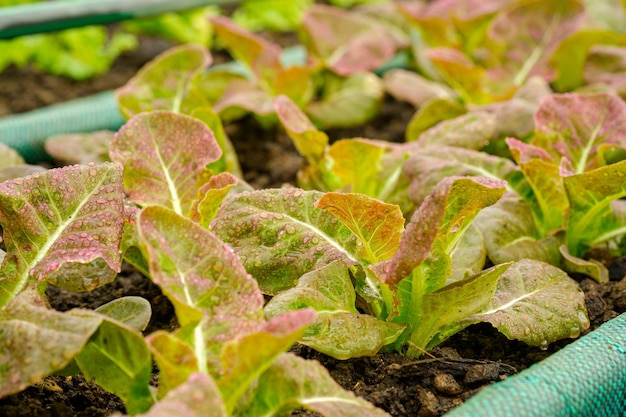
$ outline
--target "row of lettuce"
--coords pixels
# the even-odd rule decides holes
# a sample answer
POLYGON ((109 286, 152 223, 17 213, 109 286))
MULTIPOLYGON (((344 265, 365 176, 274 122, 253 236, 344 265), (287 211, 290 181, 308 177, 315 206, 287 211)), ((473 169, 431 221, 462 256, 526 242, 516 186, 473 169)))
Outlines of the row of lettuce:
POLYGON ((487 321, 509 338, 544 348, 557 339, 576 337, 589 326, 583 294, 570 274, 583 274, 603 283, 609 280, 605 262, 624 254, 626 175, 624 152, 626 105, 622 99, 617 61, 625 54, 618 19, 606 20, 605 10, 576 1, 501 1, 465 8, 453 1, 370 5, 350 12, 325 6, 309 7, 298 33, 308 56, 301 64, 286 63, 279 47, 219 16, 211 20, 219 39, 244 66, 211 67, 211 54, 201 45, 179 46, 156 58, 117 92, 118 104, 128 121, 117 133, 53 138, 46 147, 54 157, 77 164, 51 170, 27 167, 11 149, 1 150, 6 181, 0 184, 0 218, 6 250, 0 270, 0 397, 15 393, 51 374, 82 373, 121 398, 130 414, 169 415, 172 411, 221 416, 277 415, 302 406, 326 416, 387 415, 340 388, 320 365, 285 353, 297 340, 338 360, 396 350, 414 359, 471 324, 487 321), (253 190, 241 178, 240 164, 222 125, 251 113, 266 125, 284 128, 305 160, 294 188, 253 190), (57 312, 48 308, 44 290, 49 284, 75 291, 89 291, 114 280, 125 260, 155 282, 174 305, 179 328, 141 335, 151 316, 146 301, 126 296, 94 311, 57 312), (356 137, 330 142, 323 128, 362 124, 375 115, 386 92, 417 107, 402 144, 356 137), (381 78, 372 72, 400 53, 413 68, 389 70, 381 78), (159 367, 159 387, 150 386, 153 359, 159 367))

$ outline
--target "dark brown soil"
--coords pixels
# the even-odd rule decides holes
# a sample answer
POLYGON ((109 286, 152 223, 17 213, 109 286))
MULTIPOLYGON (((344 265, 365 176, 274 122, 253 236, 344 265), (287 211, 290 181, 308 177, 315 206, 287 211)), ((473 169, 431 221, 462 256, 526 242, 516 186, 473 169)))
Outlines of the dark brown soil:
MULTIPOLYGON (((319 360, 340 384, 396 416, 438 416, 464 401, 484 386, 503 379, 543 359, 570 341, 562 341, 554 344, 544 351, 507 339, 488 325, 475 325, 459 333, 418 361, 410 361, 398 354, 383 354, 340 362, 298 344, 292 351, 306 358, 319 360)), ((79 83, 38 73, 30 68, 20 69, 10 68, 0 74, 0 115, 23 112, 45 105, 91 94, 98 91, 115 88, 124 84, 142 64, 171 45, 165 42, 144 39, 139 50, 122 56, 107 75, 85 83, 79 83)), ((18 394, 0 400, 0 415, 8 417, 42 416, 59 417, 79 416, 100 417, 124 410, 121 401, 78 376, 68 378, 55 376, 18 394)), ((295 175, 303 162, 286 135, 276 129, 263 131, 252 117, 226 127, 240 158, 246 180, 256 188, 279 187, 285 184, 295 184, 295 175)), ((94 308, 122 295, 141 295, 152 303, 153 318, 146 332, 173 328, 176 323, 172 306, 155 285, 130 267, 126 267, 115 281, 92 292, 77 294, 54 288, 47 290, 52 306, 60 311, 77 307, 94 308)), ((626 310, 626 286, 624 264, 621 260, 611 270, 612 281, 604 286, 587 279, 579 280, 585 294, 592 324, 589 331, 626 310)), ((414 111, 410 106, 388 100, 380 116, 365 128, 329 132, 331 140, 350 137, 363 137, 402 141, 406 124, 414 111)), ((304 411, 296 415, 313 415, 304 411)))

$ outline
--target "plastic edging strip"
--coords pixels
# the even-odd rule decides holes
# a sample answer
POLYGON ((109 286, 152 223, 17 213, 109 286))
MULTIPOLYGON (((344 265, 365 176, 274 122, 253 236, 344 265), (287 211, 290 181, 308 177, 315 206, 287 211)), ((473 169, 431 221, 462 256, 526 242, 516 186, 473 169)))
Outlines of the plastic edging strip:
POLYGON ((549 357, 514 376, 485 388, 462 405, 446 413, 444 417, 616 417, 626 416, 626 312, 605 323, 597 329, 575 341, 549 357))

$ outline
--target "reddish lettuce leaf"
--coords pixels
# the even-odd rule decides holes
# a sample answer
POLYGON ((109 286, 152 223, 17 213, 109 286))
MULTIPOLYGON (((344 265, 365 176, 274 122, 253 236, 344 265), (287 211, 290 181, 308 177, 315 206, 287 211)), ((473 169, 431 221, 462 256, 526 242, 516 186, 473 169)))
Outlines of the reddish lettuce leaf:
POLYGON ((536 130, 532 144, 544 149, 556 158, 566 157, 571 163, 577 174, 602 165, 598 158, 598 146, 603 145, 612 145, 624 148, 626 144, 626 104, 618 97, 608 94, 565 94, 559 95, 555 94, 546 98, 541 104, 535 116, 536 130))
POLYGON ((123 114, 128 118, 140 113, 160 110, 186 114, 202 121, 213 131, 222 153, 221 157, 209 167, 219 172, 227 170, 235 174, 240 174, 240 167, 233 146, 223 130, 221 121, 212 108, 212 104, 223 92, 219 77, 208 76, 204 71, 211 61, 211 57, 204 47, 187 44, 167 51, 158 56, 145 66, 124 86, 116 91, 117 100, 123 114))
POLYGON ((3 182, 7 180, 27 176, 39 172, 45 171, 45 168, 37 165, 33 165, 25 164, 24 160, 17 151, 0 142, 0 182, 3 182))
POLYGON ((76 291, 90 290, 111 281, 120 269, 121 259, 119 248, 124 219, 124 198, 121 181, 122 169, 119 164, 108 163, 99 165, 73 166, 51 170, 0 183, 0 211, 7 255, 0 269, 0 307, 14 297, 29 283, 35 280, 46 282, 76 291))
POLYGON ((219 15, 211 20, 215 28, 216 34, 226 47, 234 58, 243 63, 251 70, 253 77, 248 81, 238 81, 230 85, 216 104, 216 108, 222 111, 231 106, 242 107, 257 114, 266 115, 271 111, 271 102, 274 97, 283 94, 289 97, 302 107, 312 99, 314 93, 314 89, 312 76, 314 69, 307 66, 285 65, 281 62, 281 49, 278 45, 240 27, 227 18, 219 15))
MULTIPOLYGON (((142 210, 138 219, 138 237, 149 263, 152 280, 158 284, 174 305, 182 327, 195 325, 201 321, 203 314, 209 314, 214 320, 213 326, 221 326, 223 334, 211 336, 228 339, 228 334, 236 335, 238 326, 255 325, 263 320, 262 311, 263 300, 256 283, 246 272, 233 252, 213 234, 190 220, 162 207, 152 206, 142 210)), ((202 335, 204 341, 209 335, 202 335)))
POLYGON ((554 52, 561 42, 579 28, 584 17, 584 6, 579 0, 549 1, 533 0, 515 2, 512 6, 499 13, 489 26, 488 35, 488 41, 489 57, 487 61, 487 68, 491 70, 490 75, 509 85, 518 87, 522 85, 532 76, 540 76, 549 81, 553 80, 555 76, 554 71, 550 66, 550 60, 554 52))
POLYGON ((318 129, 298 107, 286 97, 279 97, 274 104, 280 120, 299 151, 308 160, 308 164, 298 172, 298 184, 305 189, 315 189, 325 191, 334 191, 339 190, 365 194, 401 206, 403 212, 409 212, 414 206, 405 193, 407 184, 401 174, 403 166, 409 152, 409 146, 390 143, 384 141, 368 140, 359 138, 339 140, 328 147, 328 136, 318 129))
POLYGON ((604 86, 614 93, 619 95, 624 99, 626 96, 626 81, 623 75, 626 68, 626 53, 623 47, 613 46, 596 46, 591 48, 584 69, 584 79, 586 83, 593 85, 604 86))
POLYGON ((2 337, 0 344, 0 357, 2 361, 0 367, 0 397, 16 393, 37 382, 53 372, 62 370, 84 347, 91 336, 101 323, 101 317, 95 316, 85 317, 59 312, 35 305, 23 297, 16 297, 0 310, 0 330, 2 337))
POLYGON ((306 327, 314 318, 312 309, 291 312, 266 322, 263 311, 263 298, 256 283, 246 271, 232 250, 212 233, 190 220, 162 207, 153 206, 142 209, 138 219, 138 235, 141 246, 149 262, 151 276, 173 303, 181 328, 172 336, 159 334, 149 341, 158 364, 165 370, 163 377, 172 379, 164 382, 164 387, 171 389, 186 379, 197 370, 217 378, 226 408, 230 412, 255 378, 263 372, 281 352, 286 351, 303 333, 306 327))
POLYGON ((406 163, 403 172, 410 184, 408 191, 410 199, 420 205, 439 182, 450 176, 480 176, 497 180, 507 180, 507 190, 523 192, 528 187, 518 167, 508 159, 473 150, 448 146, 431 146, 419 152, 414 152, 406 163))
POLYGON ((411 138, 407 137, 407 140, 417 140, 420 146, 453 146, 463 148, 479 150, 487 146, 489 142, 495 139, 497 123, 496 116, 488 112, 480 111, 476 111, 456 117, 452 119, 442 121, 431 128, 420 134, 418 138, 411 138))
POLYGON ((356 72, 373 71, 381 66, 392 57, 399 46, 398 41, 385 27, 376 20, 367 16, 338 8, 322 5, 315 5, 308 8, 302 20, 299 35, 301 41, 313 55, 322 61, 323 65, 340 75, 347 76, 356 72))
POLYGON ((58 162, 63 165, 78 164, 99 163, 111 161, 108 153, 110 143, 115 133, 112 131, 104 130, 91 133, 83 133, 58 135, 48 138, 45 143, 45 150, 49 154, 58 162))
MULTIPOLYGON (((0 310, 0 331, 3 335, 0 345, 0 356, 3 364, 0 368, 0 397, 17 392, 53 373, 81 372, 104 388, 117 395, 123 400, 127 409, 134 413, 147 410, 153 403, 150 385, 152 362, 144 341, 138 331, 106 316, 92 311, 76 309, 63 313, 46 308, 40 298, 31 291, 24 291, 0 310)), ((122 298, 115 304, 128 306, 127 300, 122 298)))
POLYGON ((191 207, 197 196, 199 187, 198 181, 206 166, 220 157, 221 151, 211 130, 202 122, 189 116, 163 111, 155 111, 137 115, 121 128, 111 144, 110 155, 113 160, 124 165, 124 183, 127 193, 134 202, 140 205, 158 205, 170 208, 182 215, 188 215, 191 207))
POLYGON ((194 44, 188 44, 168 50, 147 64, 123 87, 116 91, 117 100, 123 114, 128 118, 140 113, 155 110, 169 110, 175 112, 181 111, 181 107, 188 98, 193 81, 204 69, 210 65, 212 59, 209 53, 204 47, 194 44))
MULTIPOLYGON (((427 260, 433 250, 449 253, 452 249, 456 241, 469 225, 478 212, 485 207, 493 204, 504 194, 504 182, 481 177, 450 177, 441 181, 413 215, 401 240, 399 249, 390 260, 382 262, 373 267, 380 279, 390 285, 396 285, 405 278, 411 276, 413 270, 427 260)), ((442 268, 442 265, 449 265, 449 261, 432 270, 434 276, 422 278, 431 279, 436 276, 442 276, 443 280, 438 277, 423 287, 433 290, 442 287, 445 282, 449 266, 442 268)), ((445 255, 438 253, 437 258, 445 255)))
POLYGON ((444 99, 453 100, 457 96, 454 90, 443 84, 428 80, 421 76, 415 72, 403 69, 394 69, 387 72, 383 75, 384 86, 386 91, 398 100, 406 101, 418 109, 433 99, 444 99))
MULTIPOLYGON (((193 373, 181 384, 167 394, 162 400, 157 403, 146 413, 137 415, 137 417, 170 417, 174 415, 183 415, 186 417, 229 417, 218 388, 213 378, 207 374, 201 373, 193 373)), ((122 414, 114 414, 113 417, 118 417, 122 414)))
POLYGON ((281 95, 274 100, 273 105, 277 115, 292 140, 299 153, 308 159, 311 164, 315 165, 320 163, 328 145, 328 136, 322 131, 318 130, 315 126, 297 105, 290 99, 287 96, 281 95))

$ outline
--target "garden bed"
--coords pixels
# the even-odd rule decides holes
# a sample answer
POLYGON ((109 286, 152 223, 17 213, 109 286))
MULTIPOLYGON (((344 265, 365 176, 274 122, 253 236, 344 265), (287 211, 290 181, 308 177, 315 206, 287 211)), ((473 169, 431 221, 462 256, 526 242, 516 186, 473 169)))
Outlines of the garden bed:
MULTIPOLYGON (((340 384, 395 416, 439 416, 469 398, 484 386, 503 379, 540 361, 570 342, 566 340, 554 343, 545 350, 508 340, 488 324, 473 325, 454 336, 420 360, 412 361, 393 353, 340 361, 318 353, 302 345, 296 345, 292 350, 304 358, 319 360, 340 384)), ((138 50, 123 55, 108 74, 89 82, 78 83, 40 73, 28 68, 22 69, 10 68, 0 75, 0 116, 24 111, 121 86, 146 62, 170 45, 146 37, 138 50)), ((3 416, 106 416, 125 409, 119 399, 79 376, 67 377, 54 376, 20 393, 0 400, 0 411, 3 416)), ((257 189, 295 185, 297 172, 304 162, 285 133, 278 129, 265 130, 251 117, 226 126, 226 130, 238 154, 245 180, 257 189)), ((48 295, 53 308, 63 311, 77 307, 94 308, 123 295, 136 295, 146 298, 152 304, 153 316, 146 333, 159 329, 173 329, 176 325, 173 307, 157 286, 127 265, 115 281, 89 293, 73 293, 53 287, 49 288, 48 295)), ((585 333, 595 329, 602 323, 626 311, 626 287, 624 262, 618 260, 609 266, 611 282, 600 284, 582 277, 578 281, 584 291, 591 325, 585 333)), ((414 112, 413 107, 387 98, 380 114, 374 121, 361 129, 328 131, 331 140, 349 137, 375 138, 398 142, 403 140, 405 127, 414 112)))

